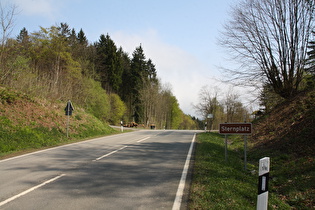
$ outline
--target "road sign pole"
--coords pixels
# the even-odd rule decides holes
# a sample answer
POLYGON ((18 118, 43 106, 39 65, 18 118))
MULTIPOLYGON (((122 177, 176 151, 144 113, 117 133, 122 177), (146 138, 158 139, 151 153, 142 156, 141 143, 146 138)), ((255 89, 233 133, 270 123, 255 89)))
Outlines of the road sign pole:
POLYGON ((248 136, 244 135, 244 170, 247 170, 247 137, 248 136))
POLYGON ((228 158, 227 145, 228 145, 227 142, 227 135, 225 135, 225 160, 226 162, 228 158))
MULTIPOLYGON (((246 172, 247 168, 247 137, 248 136, 244 135, 244 169, 246 172)), ((244 118, 244 123, 246 123, 246 119, 247 117, 245 113, 244 118)))
POLYGON ((70 119, 70 115, 67 115, 67 126, 66 130, 67 138, 69 137, 69 129, 70 119))

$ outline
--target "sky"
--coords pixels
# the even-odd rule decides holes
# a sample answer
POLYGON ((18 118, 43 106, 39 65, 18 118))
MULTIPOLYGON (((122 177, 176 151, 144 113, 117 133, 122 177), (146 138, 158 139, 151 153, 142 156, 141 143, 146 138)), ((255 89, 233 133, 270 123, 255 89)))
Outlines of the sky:
POLYGON ((221 67, 226 67, 227 63, 225 49, 218 45, 218 40, 223 29, 223 24, 229 20, 231 7, 238 0, 225 0, 221 1, 215 0, 0 0, 2 7, 9 4, 16 4, 18 13, 16 17, 12 36, 17 36, 24 26, 30 32, 39 31, 40 26, 47 28, 62 23, 66 23, 78 32, 82 28, 90 43, 97 42, 101 34, 108 34, 116 44, 131 55, 137 46, 141 45, 147 59, 151 59, 156 66, 157 74, 163 84, 171 86, 172 92, 177 99, 181 108, 185 114, 189 114, 193 116, 198 116, 192 105, 199 103, 199 92, 206 86, 211 87, 218 86, 222 91, 222 95, 229 88, 218 80, 222 79, 221 67))

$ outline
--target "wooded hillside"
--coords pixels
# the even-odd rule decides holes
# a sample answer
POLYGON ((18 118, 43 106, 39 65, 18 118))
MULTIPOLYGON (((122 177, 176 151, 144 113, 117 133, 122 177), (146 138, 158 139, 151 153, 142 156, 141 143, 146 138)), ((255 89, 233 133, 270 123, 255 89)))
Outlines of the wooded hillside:
POLYGON ((23 28, 16 38, 7 38, 3 40, 0 52, 0 86, 15 89, 31 96, 35 96, 52 101, 66 101, 71 100, 75 106, 81 107, 101 120, 114 124, 119 124, 121 120, 125 122, 135 122, 146 127, 153 123, 159 128, 178 129, 196 129, 196 122, 189 116, 184 114, 180 108, 177 100, 170 89, 164 86, 157 76, 157 70, 152 60, 147 58, 141 45, 136 48, 131 56, 122 49, 118 48, 109 35, 102 34, 97 42, 90 44, 81 28, 78 33, 66 23, 47 28, 41 27, 38 31, 30 32, 23 28))

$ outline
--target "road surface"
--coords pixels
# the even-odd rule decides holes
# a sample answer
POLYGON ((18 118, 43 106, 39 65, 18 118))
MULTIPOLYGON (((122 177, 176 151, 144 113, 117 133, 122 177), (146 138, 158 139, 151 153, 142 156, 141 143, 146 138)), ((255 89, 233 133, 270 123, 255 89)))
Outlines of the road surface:
POLYGON ((169 209, 184 208, 186 204, 181 204, 183 184, 185 180, 183 173, 186 164, 186 170, 188 161, 187 155, 191 150, 195 131, 142 130, 139 131, 104 137, 41 151, 0 161, 0 209, 53 209, 133 209, 169 209))

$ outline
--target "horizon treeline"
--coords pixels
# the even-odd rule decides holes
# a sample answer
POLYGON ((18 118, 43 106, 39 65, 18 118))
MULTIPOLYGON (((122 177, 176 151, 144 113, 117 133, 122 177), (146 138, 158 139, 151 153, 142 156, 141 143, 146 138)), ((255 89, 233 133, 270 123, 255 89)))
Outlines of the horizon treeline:
POLYGON ((114 124, 119 124, 121 120, 125 122, 135 122, 147 127, 151 124, 155 124, 158 128, 175 129, 196 129, 199 120, 183 113, 169 86, 165 85, 158 79, 156 67, 151 59, 147 59, 141 45, 135 48, 131 56, 120 47, 118 48, 109 35, 100 35, 99 40, 91 44, 82 29, 78 32, 66 23, 62 23, 48 28, 41 27, 38 31, 30 33, 26 28, 22 29, 16 38, 8 38, 2 41, 0 52, 0 84, 7 87, 16 89, 30 95, 46 98, 50 100, 66 101, 70 100, 76 105, 81 107, 101 120, 114 124))

